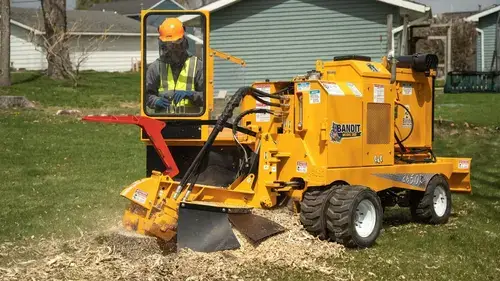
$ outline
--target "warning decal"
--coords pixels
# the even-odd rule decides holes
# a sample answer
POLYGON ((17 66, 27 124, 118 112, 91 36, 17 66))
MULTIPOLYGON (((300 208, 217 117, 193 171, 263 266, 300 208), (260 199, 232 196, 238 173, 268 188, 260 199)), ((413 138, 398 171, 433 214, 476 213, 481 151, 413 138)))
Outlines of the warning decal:
POLYGON ((403 95, 412 95, 413 87, 412 89, 412 84, 406 83, 404 83, 403 86, 403 95))
POLYGON ((467 160, 460 160, 458 166, 459 169, 469 169, 470 165, 469 161, 467 160))
POLYGON ((300 91, 309 91, 310 89, 310 83, 308 82, 301 82, 303 83, 298 83, 297 86, 297 90, 300 91))
MULTIPOLYGON (((269 122, 270 120, 270 114, 264 113, 257 113, 256 116, 256 122, 269 122)), ((265 92, 269 94, 271 93, 271 88, 270 84, 263 84, 261 85, 257 85, 255 88, 261 91, 265 92)), ((260 109, 262 108, 266 109, 270 109, 270 106, 264 104, 258 101, 256 101, 256 109, 260 109)), ((270 98, 268 97, 263 97, 262 99, 268 102, 270 102, 270 98)))
POLYGON ((134 193, 133 197, 132 199, 137 202, 141 204, 144 204, 146 202, 148 194, 147 192, 137 189, 134 193))
POLYGON ((362 97, 362 94, 358 89, 353 83, 349 83, 348 81, 347 85, 356 97, 362 97))
POLYGON ((385 90, 383 85, 375 84, 374 85, 374 102, 377 103, 384 103, 385 101, 385 90))
POLYGON ((309 103, 312 104, 319 104, 321 101, 321 97, 320 90, 311 90, 309 93, 309 103))
POLYGON ((405 128, 411 128, 413 125, 411 117, 409 113, 410 109, 410 107, 409 105, 405 105, 405 106, 408 110, 408 111, 403 109, 404 111, 403 122, 402 127, 405 128))
POLYGON ((296 171, 299 173, 307 173, 307 170, 308 166, 306 161, 297 161, 296 166, 296 171))
POLYGON ((322 83, 328 94, 328 95, 339 96, 343 96, 345 95, 341 88, 340 88, 338 84, 331 82, 325 82, 323 83, 322 83))

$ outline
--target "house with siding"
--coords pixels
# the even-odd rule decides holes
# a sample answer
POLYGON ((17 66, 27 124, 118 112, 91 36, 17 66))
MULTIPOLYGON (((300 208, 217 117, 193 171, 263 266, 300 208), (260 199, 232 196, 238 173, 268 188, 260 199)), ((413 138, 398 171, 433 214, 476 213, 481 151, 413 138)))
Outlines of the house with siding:
MULTIPOLYGON (((40 9, 41 7, 41 1, 39 0, 10 0, 11 6, 12 7, 27 8, 31 8, 40 9)), ((66 10, 73 10, 76 8, 77 4, 77 0, 65 0, 66 4, 66 10)))
POLYGON ((224 60, 215 60, 214 81, 215 91, 226 90, 231 93, 241 86, 255 81, 291 79, 295 76, 304 74, 315 67, 316 60, 330 60, 337 56, 352 54, 369 56, 375 61, 379 61, 386 54, 387 30, 387 14, 393 14, 393 35, 397 38, 402 29, 404 15, 408 15, 410 21, 422 18, 426 19, 432 16, 430 7, 413 1, 394 0, 260 0, 219 0, 198 9, 211 11, 210 38, 211 47, 241 58, 246 61, 247 67, 243 68, 224 60))
MULTIPOLYGON (((175 0, 143 0, 139 1, 135 0, 124 0, 122 1, 116 1, 104 3, 96 4, 89 8, 89 10, 101 11, 110 12, 114 12, 128 17, 136 20, 140 20, 140 16, 141 10, 184 10, 186 9, 175 0)), ((158 27, 164 19, 158 16, 152 16, 147 19, 147 24, 158 27)))
MULTIPOLYGON (((67 29, 70 36, 70 54, 73 64, 82 56, 84 52, 88 52, 88 59, 81 65, 80 70, 113 71, 130 71, 134 63, 140 60, 141 55, 140 44, 140 24, 135 20, 112 12, 67 10, 67 29), (100 44, 92 43, 99 38, 103 38, 104 34, 106 38, 100 44)), ((44 31, 43 18, 39 9, 34 9, 11 7, 11 64, 14 69, 37 70, 47 69, 46 55, 40 45, 44 31)), ((148 59, 153 60, 157 55, 156 43, 157 39, 156 28, 148 26, 148 40, 151 50, 148 54, 148 59)))
MULTIPOLYGON (((496 43, 496 31, 500 13, 500 5, 493 5, 493 6, 466 18, 466 21, 473 22, 477 24, 476 30, 478 34, 476 41, 476 53, 477 71, 485 71, 496 70, 495 66, 494 64, 492 70, 492 64, 496 43)), ((497 64, 500 70, 500 63, 497 64)))

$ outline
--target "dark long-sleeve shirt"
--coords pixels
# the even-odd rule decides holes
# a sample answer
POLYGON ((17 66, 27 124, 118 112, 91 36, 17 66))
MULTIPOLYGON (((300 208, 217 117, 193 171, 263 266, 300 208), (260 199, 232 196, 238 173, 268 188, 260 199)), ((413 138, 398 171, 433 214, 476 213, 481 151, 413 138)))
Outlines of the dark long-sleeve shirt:
MULTIPOLYGON (((161 74, 159 68, 161 62, 158 58, 148 67, 146 75, 146 105, 151 108, 155 108, 155 103, 159 97, 159 91, 161 78, 161 74)), ((194 83, 195 93, 193 97, 193 101, 194 105, 199 106, 203 106, 203 93, 205 89, 204 83, 203 62, 199 59, 198 59, 195 72, 194 83)), ((171 65, 171 68, 174 80, 177 81, 179 75, 182 70, 182 67, 171 65)))

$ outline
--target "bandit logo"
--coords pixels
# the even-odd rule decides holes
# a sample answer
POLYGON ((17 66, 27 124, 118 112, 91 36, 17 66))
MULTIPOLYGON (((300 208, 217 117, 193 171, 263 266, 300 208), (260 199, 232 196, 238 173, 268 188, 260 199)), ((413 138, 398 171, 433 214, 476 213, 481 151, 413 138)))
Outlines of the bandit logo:
POLYGON ((332 124, 330 132, 330 137, 331 141, 336 143, 340 143, 342 139, 347 138, 351 138, 360 137, 361 135, 361 125, 359 124, 338 124, 334 122, 332 122, 332 124))

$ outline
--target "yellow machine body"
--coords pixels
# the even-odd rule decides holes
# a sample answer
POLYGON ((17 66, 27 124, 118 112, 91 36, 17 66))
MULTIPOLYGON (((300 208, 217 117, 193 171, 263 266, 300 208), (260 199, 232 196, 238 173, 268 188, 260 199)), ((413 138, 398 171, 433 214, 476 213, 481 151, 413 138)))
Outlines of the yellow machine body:
MULTIPOLYGON (((260 146, 258 173, 236 181, 227 188, 197 185, 186 201, 219 203, 223 206, 243 206, 261 208, 269 208, 275 206, 279 193, 285 193, 299 203, 308 187, 327 186, 337 183, 366 186, 377 192, 391 188, 398 188, 410 190, 425 190, 425 180, 422 175, 442 174, 449 180, 451 191, 470 192, 470 158, 437 158, 435 163, 418 163, 414 164, 396 163, 394 154, 398 153, 394 138, 394 131, 403 136, 409 133, 405 112, 395 105, 398 101, 412 111, 414 131, 406 142, 413 147, 432 148, 432 77, 406 69, 398 69, 396 83, 390 84, 391 73, 380 63, 351 60, 337 62, 317 62, 317 70, 325 78, 318 80, 310 80, 299 77, 292 81, 266 82, 255 82, 252 87, 271 93, 293 84, 296 93, 290 96, 286 106, 275 108, 282 115, 258 114, 243 118, 241 124, 252 130, 260 132, 257 137, 239 135, 239 141, 254 147, 260 146), (304 188, 298 189, 282 186, 282 182, 298 181, 304 182, 304 188), (397 179, 391 179, 380 175, 403 175, 397 179), (341 130, 342 136, 335 136, 335 129, 341 130)), ((175 235, 178 206, 184 193, 176 200, 172 200, 172 193, 179 183, 158 173, 128 188, 121 193, 134 203, 129 207, 136 211, 127 210, 124 217, 124 225, 141 233, 153 235, 169 240, 175 235), (137 189, 149 194, 145 201, 135 201, 137 189)), ((241 111, 254 108, 266 107, 247 96, 242 102, 241 111)))
MULTIPOLYGON (((265 116, 250 116, 243 119, 242 123, 269 133, 269 139, 263 141, 259 171, 259 177, 269 177, 262 182, 285 181, 300 178, 309 186, 326 186, 338 182, 367 186, 376 191, 394 187, 419 190, 419 188, 403 182, 396 182, 375 175, 403 173, 409 175, 428 173, 442 174, 451 180, 451 189, 455 191, 470 192, 470 158, 437 158, 436 163, 407 164, 395 162, 395 156, 398 152, 394 137, 395 129, 399 135, 407 136, 409 132, 408 123, 412 123, 401 108, 395 105, 398 101, 410 109, 413 119, 413 132, 405 143, 407 147, 432 149, 432 110, 433 106, 432 75, 427 76, 423 73, 415 73, 407 69, 398 69, 396 83, 390 84, 391 73, 381 63, 350 60, 345 61, 317 62, 317 70, 324 78, 320 80, 309 80, 298 78, 292 82, 255 83, 253 87, 274 92, 293 82, 296 94, 290 97, 290 110, 283 117, 265 116), (332 135, 337 127, 346 132, 343 137, 335 139, 332 135)), ((242 111, 259 106, 253 99, 247 98, 242 105, 242 111)), ((294 191, 294 198, 300 199, 301 191, 294 191)))
MULTIPOLYGON (((315 75, 306 75, 292 78, 288 81, 254 82, 252 87, 267 93, 273 93, 286 88, 294 89, 285 93, 280 107, 265 106, 248 95, 243 99, 239 111, 266 107, 277 114, 259 114, 244 116, 239 125, 258 134, 253 136, 237 133, 237 140, 259 154, 257 171, 237 179, 228 186, 215 186, 195 184, 191 194, 184 199, 185 189, 176 200, 172 196, 180 182, 163 175, 158 171, 126 188, 121 195, 130 200, 131 204, 124 214, 124 225, 137 232, 170 240, 176 233, 179 206, 185 202, 196 202, 231 207, 271 208, 276 205, 280 196, 289 196, 296 202, 302 201, 305 192, 312 187, 329 187, 335 184, 365 186, 376 192, 394 188, 406 190, 425 191, 427 183, 435 175, 442 175, 448 180, 451 190, 458 192, 471 192, 470 177, 471 158, 435 158, 432 153, 434 69, 427 73, 417 72, 410 68, 397 68, 393 84, 388 62, 381 63, 357 59, 347 59, 335 61, 317 61, 315 75), (398 144, 395 138, 404 139, 405 148, 418 149, 420 153, 409 153, 398 144), (422 159, 435 159, 426 162, 422 159)), ((213 55, 206 35, 205 45, 207 62, 205 72, 207 84, 205 114, 197 117, 158 117, 168 125, 170 120, 208 120, 213 109, 213 55)), ((165 137, 168 146, 202 146, 211 132, 211 126, 201 126, 200 137, 187 139, 165 137)), ((213 146, 236 146, 230 129, 225 129, 216 139, 213 146)), ((156 11, 143 11, 143 20, 145 15, 156 11)), ((208 13, 203 12, 209 27, 208 13)), ((141 140, 149 144, 149 140, 143 136, 141 140)), ((146 115, 143 109, 140 115, 146 115)))

